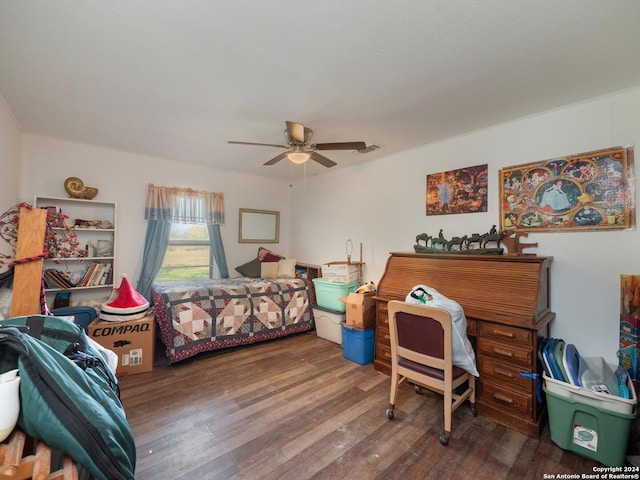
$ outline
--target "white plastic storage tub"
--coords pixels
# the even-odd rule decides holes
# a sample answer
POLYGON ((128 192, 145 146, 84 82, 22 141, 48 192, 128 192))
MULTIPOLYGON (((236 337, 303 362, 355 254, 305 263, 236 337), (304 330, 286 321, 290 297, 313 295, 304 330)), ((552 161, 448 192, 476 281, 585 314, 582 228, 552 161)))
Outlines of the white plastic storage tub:
POLYGON ((342 332, 341 323, 345 321, 345 313, 343 313, 320 307, 314 305, 313 312, 317 336, 338 344, 342 344, 342 332))

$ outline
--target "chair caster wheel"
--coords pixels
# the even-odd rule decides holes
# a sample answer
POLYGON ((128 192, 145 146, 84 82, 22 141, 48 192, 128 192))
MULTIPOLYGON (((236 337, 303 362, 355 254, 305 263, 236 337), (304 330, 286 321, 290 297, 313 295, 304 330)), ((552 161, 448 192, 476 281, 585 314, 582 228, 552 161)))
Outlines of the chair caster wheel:
POLYGON ((444 446, 447 446, 449 442, 449 436, 444 434, 439 437, 439 439, 440 443, 444 446))
POLYGON ((387 418, 391 420, 392 419, 394 418, 394 413, 393 409, 389 408, 388 410, 387 408, 386 414, 387 418))
POLYGON ((421 395, 423 394, 423 392, 422 388, 418 385, 414 385, 414 390, 416 394, 421 395))

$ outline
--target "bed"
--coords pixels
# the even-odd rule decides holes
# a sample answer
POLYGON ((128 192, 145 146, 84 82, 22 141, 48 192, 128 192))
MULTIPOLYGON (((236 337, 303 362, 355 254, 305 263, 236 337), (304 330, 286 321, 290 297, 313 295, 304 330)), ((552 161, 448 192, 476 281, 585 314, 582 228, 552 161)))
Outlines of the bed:
POLYGON ((151 294, 156 321, 166 350, 165 355, 170 364, 184 360, 200 353, 264 341, 313 330, 314 321, 309 299, 310 286, 308 280, 297 278, 254 278, 240 277, 230 279, 196 280, 157 282, 152 285, 151 294))

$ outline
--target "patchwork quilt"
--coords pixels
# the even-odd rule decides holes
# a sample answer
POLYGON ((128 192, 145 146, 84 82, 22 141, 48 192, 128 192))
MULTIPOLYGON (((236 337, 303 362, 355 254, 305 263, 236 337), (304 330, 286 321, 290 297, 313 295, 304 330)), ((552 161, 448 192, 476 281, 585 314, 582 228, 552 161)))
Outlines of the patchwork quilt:
POLYGON ((241 278, 209 280, 191 280, 155 283, 152 287, 151 294, 155 316, 166 349, 165 353, 169 363, 178 362, 199 353, 263 341, 311 330, 315 327, 309 299, 309 285, 305 279, 260 279, 241 277, 241 278))

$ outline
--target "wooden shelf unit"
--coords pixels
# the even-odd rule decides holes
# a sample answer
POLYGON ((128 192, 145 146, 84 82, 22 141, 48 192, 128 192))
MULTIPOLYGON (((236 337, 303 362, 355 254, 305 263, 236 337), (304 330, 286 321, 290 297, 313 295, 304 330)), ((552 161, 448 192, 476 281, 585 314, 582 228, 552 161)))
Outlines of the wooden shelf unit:
MULTIPOLYGON (((100 284, 98 278, 93 284, 68 288, 50 286, 45 289, 48 297, 62 291, 83 292, 83 296, 90 297, 97 291, 102 291, 113 288, 116 270, 117 246, 117 203, 92 200, 43 196, 35 196, 34 207, 38 208, 53 207, 69 217, 69 222, 73 222, 77 219, 93 221, 109 221, 113 228, 87 228, 71 227, 72 232, 76 234, 80 245, 84 246, 90 242, 97 250, 98 242, 103 241, 110 242, 111 248, 111 253, 107 255, 101 255, 49 258, 44 260, 43 270, 51 268, 73 272, 86 272, 92 264, 109 265, 109 271, 104 283, 100 284)), ((59 230, 63 232, 65 228, 61 226, 59 230)))

